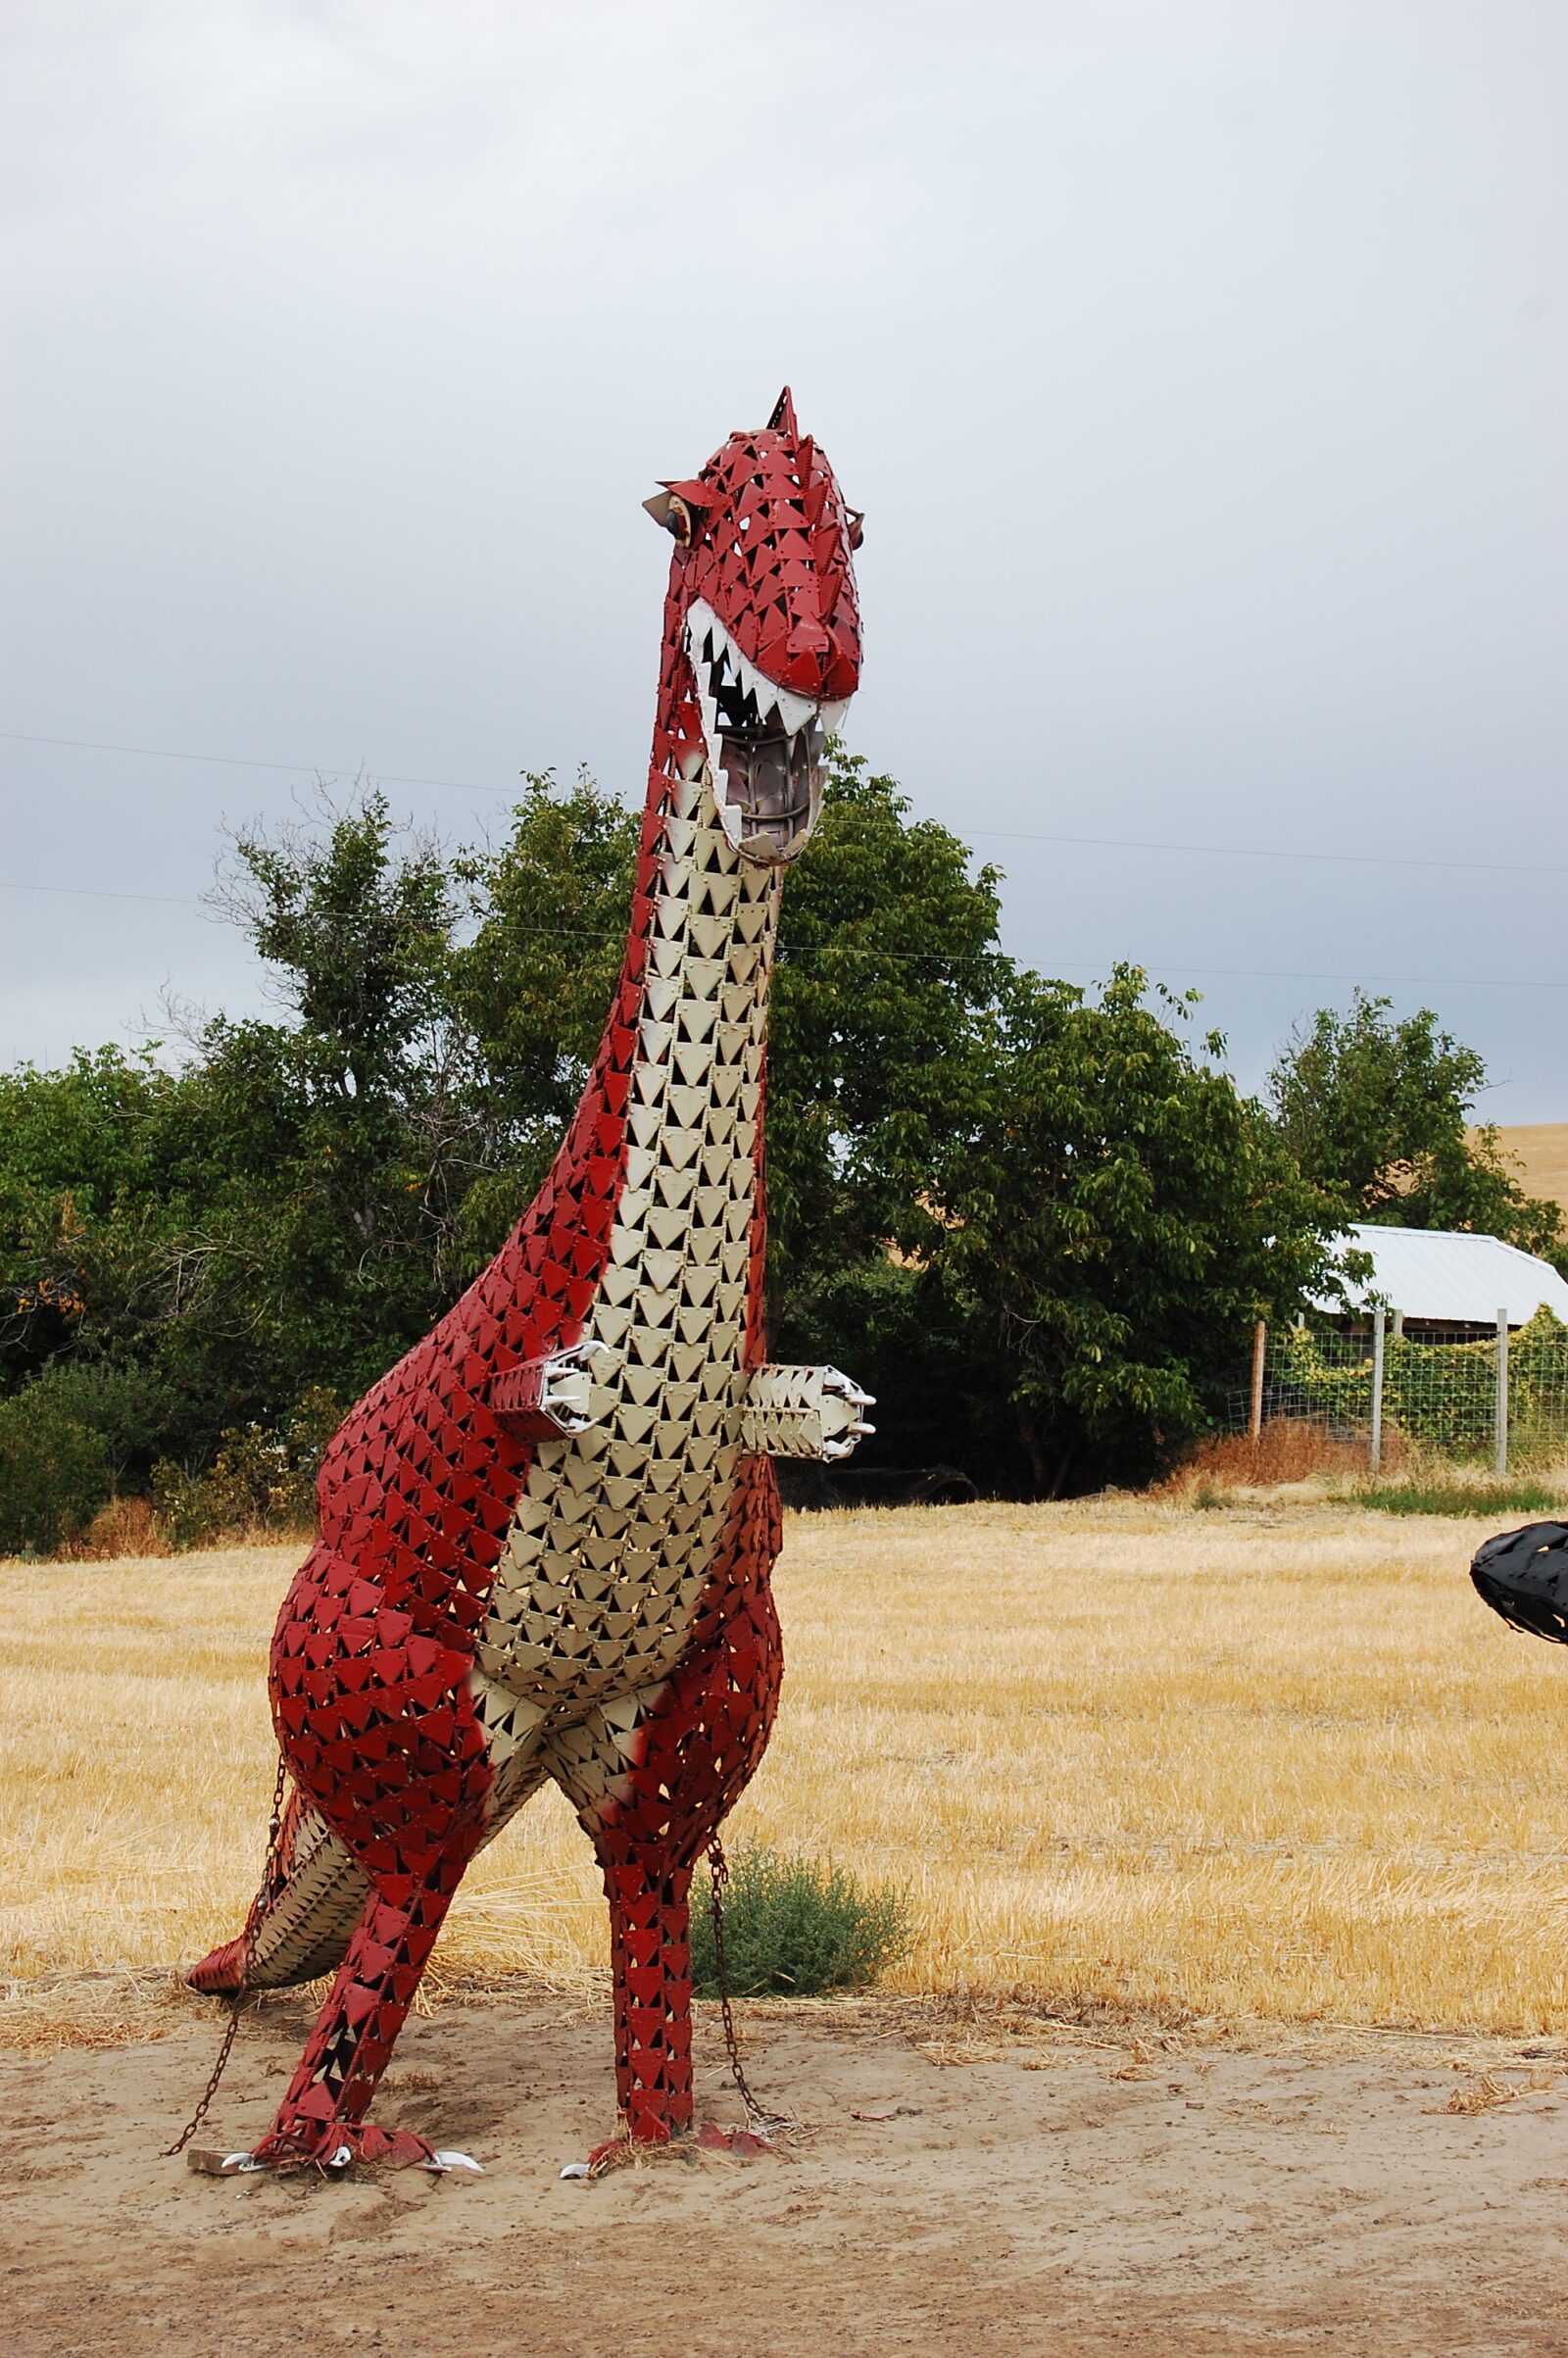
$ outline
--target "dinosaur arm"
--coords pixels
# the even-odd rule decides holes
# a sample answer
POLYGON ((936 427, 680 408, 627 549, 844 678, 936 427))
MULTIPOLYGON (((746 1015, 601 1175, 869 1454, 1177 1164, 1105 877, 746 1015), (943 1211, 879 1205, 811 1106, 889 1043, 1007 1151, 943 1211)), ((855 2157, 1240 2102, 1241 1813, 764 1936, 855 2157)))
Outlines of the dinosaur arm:
MULTIPOLYGON (((832 1461, 847 1457, 858 1443, 874 1431, 859 1412, 874 1403, 871 1397, 832 1365, 764 1365, 748 1372, 742 1400, 741 1447, 746 1453, 832 1461)), ((601 1383, 612 1354, 601 1345, 590 1343, 517 1364, 494 1380, 489 1400, 495 1413, 513 1428, 534 1440, 572 1438, 600 1422, 606 1404, 601 1383)))
POLYGON ((604 1345, 589 1341, 554 1353, 518 1362, 495 1378, 490 1389, 490 1406, 497 1417, 514 1431, 536 1441, 569 1438, 598 1423, 610 1401, 602 1384, 615 1357, 604 1345))
POLYGON ((848 1456, 859 1441, 875 1431, 859 1413, 873 1403, 872 1397, 831 1365, 808 1366, 765 1365, 751 1371, 743 1408, 742 1447, 749 1453, 834 1461, 848 1456))

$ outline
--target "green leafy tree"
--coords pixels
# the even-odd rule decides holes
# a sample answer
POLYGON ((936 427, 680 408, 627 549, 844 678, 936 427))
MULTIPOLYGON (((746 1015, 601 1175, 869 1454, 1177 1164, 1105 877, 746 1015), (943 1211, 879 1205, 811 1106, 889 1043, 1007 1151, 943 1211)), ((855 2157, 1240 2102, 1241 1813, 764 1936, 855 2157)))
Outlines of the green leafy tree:
POLYGON ((172 1164, 170 1116, 178 1094, 176 1082, 148 1056, 132 1060, 112 1047, 79 1053, 60 1071, 43 1072, 26 1065, 0 1076, 0 1369, 10 1384, 25 1379, 62 1353, 111 1359, 143 1349, 149 1326, 169 1308, 170 1255, 185 1215, 178 1170, 172 1164))
POLYGON ((353 1399, 447 1307, 473 1262, 463 1206, 496 1154, 470 1037, 452 999, 453 937, 466 908, 460 881, 435 846, 400 840, 381 797, 275 841, 242 835, 220 898, 272 966, 283 1019, 209 1022, 177 1073, 105 1050, 58 1072, 6 1075, 0 1106, 0 1345, 13 1385, 52 1368, 142 1369, 169 1405, 156 1438, 144 1431, 126 1462, 144 1474, 154 1449, 194 1477, 229 1428, 280 1427, 313 1385, 353 1399))
POLYGON ((1502 1163, 1495 1126, 1471 1127, 1469 1113, 1488 1082, 1484 1058, 1444 1030, 1430 1008, 1396 1022, 1388 1000, 1355 993, 1347 1014, 1322 1008, 1276 1061, 1268 1082, 1279 1131, 1308 1181, 1341 1200, 1346 1217, 1369 1223, 1492 1234, 1530 1252, 1568 1261, 1568 1237, 1558 1205, 1528 1197, 1502 1163))
MULTIPOLYGON (((1219 1401, 1252 1319, 1291 1313, 1321 1271, 1334 1205, 1303 1179, 1258 1105, 1240 1097, 1228 1077, 1193 1055, 1172 1024, 1186 1007, 1124 964, 1094 1002, 1070 985, 1018 975, 992 1033, 989 1075, 979 1115, 946 1157, 940 1191, 947 1217, 930 1278, 934 1324, 961 1330, 967 1381, 950 1402, 950 1413, 991 1422, 1004 1479, 1006 1429, 1024 1460, 1023 1486, 1049 1496, 1149 1471, 1163 1449, 1201 1429, 1219 1401)), ((1211 1033, 1202 1046, 1216 1056, 1224 1043, 1211 1033)))
MULTIPOLYGON (((310 1450, 292 1439, 306 1399, 351 1401, 443 1312, 528 1202, 577 1101, 622 956, 641 822, 584 774, 568 789, 530 775, 502 848, 456 857, 398 832, 377 794, 288 836, 239 838, 221 899, 273 971, 278 1017, 206 1023, 181 1070, 103 1050, 59 1071, 0 1078, 0 1382, 84 1436, 105 1480, 141 1479, 157 1455, 163 1492, 201 1518, 217 1499, 309 1480, 310 1450)), ((773 996, 768 1101, 771 1347, 779 1357, 833 1357, 879 1394, 877 1455, 907 1463, 953 1457, 1002 1487, 1036 1491, 1132 1472, 1202 1417, 1256 1307, 1290 1305, 1329 1212, 1266 1120, 1190 1054, 1129 970, 1098 1001, 1016 970, 998 948, 998 876, 856 758, 834 756, 819 828, 789 878, 773 996)))
POLYGON ((787 881, 770 1014, 766 1145, 773 1326, 780 1354, 821 1350, 835 1335, 883 1361, 873 1332, 910 1290, 906 1270, 931 1252, 943 1217, 932 1187, 949 1136, 976 1115, 984 1078, 983 1026, 1013 973, 998 943, 1000 873, 987 865, 970 877, 968 850, 946 827, 908 818, 909 805, 891 778, 869 774, 863 760, 839 753, 832 761, 819 825, 787 881))
POLYGON ((319 830, 271 839, 241 835, 222 898, 272 968, 289 1020, 209 1023, 181 1091, 182 1114, 208 1164, 220 1162, 191 1234, 192 1283, 182 1321, 187 1345, 208 1365, 224 1428, 254 1415, 272 1422, 308 1385, 325 1385, 352 1399, 450 1303, 468 1269, 462 1210, 470 1185, 492 1155, 469 1038, 452 1004, 453 935, 463 909, 448 858, 425 840, 400 843, 383 797, 374 794, 319 830))
POLYGON ((49 1553, 71 1533, 85 1526, 109 1496, 110 1484, 103 1437, 72 1416, 37 1384, 0 1402, 0 1554, 49 1553))
POLYGON ((69 1418, 97 1437, 111 1494, 145 1484, 179 1421, 179 1402, 169 1383, 144 1365, 90 1359, 63 1359, 50 1366, 23 1395, 34 1409, 69 1418))
POLYGON ((552 773, 528 773, 510 838, 497 854, 465 856, 456 872, 467 888, 476 930, 452 961, 453 1005, 474 1044, 479 1097, 489 1128, 491 1161, 469 1186, 462 1228, 474 1267, 495 1250, 541 1180, 576 1105, 597 1049, 624 953, 641 829, 640 815, 601 789, 584 769, 568 792, 560 792, 552 773))

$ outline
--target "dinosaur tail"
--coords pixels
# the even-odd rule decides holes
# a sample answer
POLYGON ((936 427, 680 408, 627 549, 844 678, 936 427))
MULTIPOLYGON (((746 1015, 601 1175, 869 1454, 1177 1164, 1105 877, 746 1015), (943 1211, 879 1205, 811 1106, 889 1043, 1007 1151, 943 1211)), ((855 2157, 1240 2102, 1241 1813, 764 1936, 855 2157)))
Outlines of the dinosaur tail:
POLYGON ((242 1990, 287 1988, 332 1972, 341 1961, 365 1906, 368 1886, 364 1872, 318 1813, 293 1793, 280 1826, 276 1855, 255 1919, 243 1934, 213 1950, 185 1973, 186 1985, 205 1993, 236 1993, 242 1990))

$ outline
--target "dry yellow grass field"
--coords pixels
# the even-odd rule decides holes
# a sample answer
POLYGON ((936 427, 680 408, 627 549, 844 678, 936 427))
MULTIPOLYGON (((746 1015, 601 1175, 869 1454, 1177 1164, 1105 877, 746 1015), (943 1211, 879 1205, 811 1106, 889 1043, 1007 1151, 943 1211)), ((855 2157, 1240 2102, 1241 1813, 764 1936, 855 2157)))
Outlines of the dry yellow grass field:
MULTIPOLYGON (((774 1744, 728 1834, 815 1850, 909 1888, 921 1937, 896 1981, 906 1989, 1024 1987, 1054 1998, 1226 2016, 1557 2032, 1568 2029, 1568 1654, 1508 1632, 1472 1595, 1465 1566, 1487 1524, 1290 1505, 1219 1515, 1118 1499, 1064 1507, 994 1506, 792 1517, 777 1585, 791 1666, 774 1744)), ((266 1642, 298 1549, 260 1547, 150 1561, 0 1567, 0 1972, 12 1977, 12 2037, 26 2034, 57 1976, 132 1976, 189 1958, 238 1926, 258 1872, 274 1760, 263 1688, 266 1642)), ((471 1869, 437 1954, 446 1978, 519 1969, 586 1987, 603 1972, 604 1913, 587 1845, 558 1795, 543 1794, 471 1869)), ((89 2029, 93 2008, 78 1987, 59 2008, 89 2029)))

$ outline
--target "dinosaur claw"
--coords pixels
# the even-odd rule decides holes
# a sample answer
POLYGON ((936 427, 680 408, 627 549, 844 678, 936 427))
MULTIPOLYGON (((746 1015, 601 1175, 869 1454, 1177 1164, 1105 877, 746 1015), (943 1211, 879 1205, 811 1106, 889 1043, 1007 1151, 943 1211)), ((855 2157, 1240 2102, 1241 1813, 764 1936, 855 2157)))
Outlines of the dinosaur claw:
POLYGON ((406 2130, 388 2131, 371 2122, 300 2123, 291 2130, 271 2132, 248 2160, 248 2167, 287 2172, 311 2165, 335 2174, 360 2161, 396 2169, 416 2165, 443 2171, 455 2166, 479 2169, 467 2156, 450 2152, 440 2156, 425 2138, 406 2130))
MULTIPOLYGON (((432 2149, 402 2132, 390 2137, 367 2125, 353 2141, 339 2141, 331 2150, 313 2157, 322 2169, 336 2173, 344 2171, 357 2159, 377 2159, 397 2168, 416 2161, 434 2175, 460 2172, 484 2175, 482 2166, 468 2154, 457 2149, 432 2149)), ((198 2174, 221 2176, 261 2173, 292 2164, 280 2157, 262 2156, 245 2149, 225 2154, 213 2149, 192 2148, 187 2151, 187 2167, 198 2174)))

